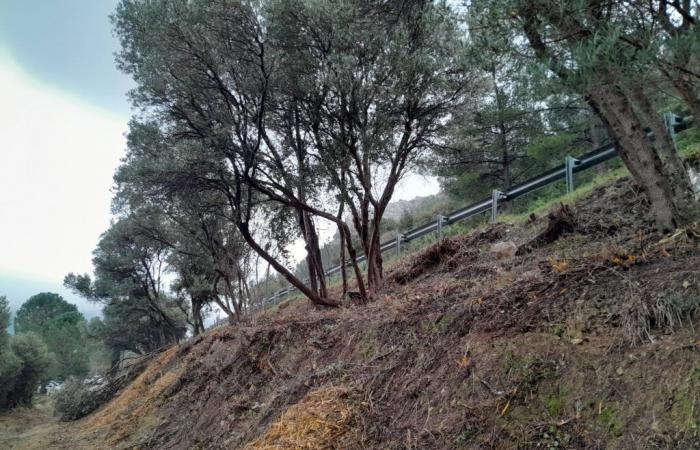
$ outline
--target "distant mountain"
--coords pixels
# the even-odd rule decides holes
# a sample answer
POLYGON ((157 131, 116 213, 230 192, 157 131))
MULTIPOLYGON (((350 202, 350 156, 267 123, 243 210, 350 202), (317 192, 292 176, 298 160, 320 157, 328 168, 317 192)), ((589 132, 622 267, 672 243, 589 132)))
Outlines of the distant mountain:
POLYGON ((408 200, 399 200, 390 202, 384 215, 385 219, 400 220, 403 214, 406 213, 413 215, 421 215, 422 212, 428 211, 438 204, 445 203, 449 200, 447 194, 440 192, 440 193, 428 196, 421 196, 408 200))

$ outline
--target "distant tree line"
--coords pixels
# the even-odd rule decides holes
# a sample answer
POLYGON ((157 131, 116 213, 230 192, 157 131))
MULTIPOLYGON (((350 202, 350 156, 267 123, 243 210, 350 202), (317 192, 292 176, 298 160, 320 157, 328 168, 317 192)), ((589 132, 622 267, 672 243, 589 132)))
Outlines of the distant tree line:
POLYGON ((59 295, 52 293, 40 293, 29 298, 19 309, 14 319, 14 335, 10 336, 7 331, 11 320, 11 314, 8 301, 4 296, 0 296, 0 410, 22 406, 31 406, 32 395, 52 381, 61 382, 73 376, 82 378, 92 370, 105 370, 107 366, 104 362, 104 348, 99 337, 92 334, 94 321, 88 324, 75 305, 68 303, 59 295))
POLYGON ((325 221, 337 228, 338 261, 350 261, 342 271, 343 297, 352 275, 360 302, 370 301, 384 290, 384 269, 380 246, 386 209, 401 179, 412 170, 426 170, 438 176, 447 192, 458 198, 476 198, 493 188, 507 188, 569 154, 579 152, 608 140, 615 141, 623 162, 651 202, 652 221, 664 232, 699 218, 687 172, 657 111, 669 97, 693 115, 698 115, 697 4, 691 1, 475 0, 461 5, 435 0, 374 1, 370 0, 121 0, 111 20, 122 45, 116 63, 137 82, 130 95, 135 111, 128 134, 127 153, 115 175, 114 220, 94 251, 95 276, 69 274, 65 284, 87 298, 104 304, 104 337, 115 355, 123 351, 148 352, 203 330, 204 311, 216 306, 233 322, 242 318, 259 295, 261 267, 270 267, 317 306, 335 307, 341 300, 329 293, 318 223, 325 221), (300 238, 306 249, 305 270, 293 270, 288 248, 300 238), (368 256, 363 267, 357 262, 360 252, 368 256))

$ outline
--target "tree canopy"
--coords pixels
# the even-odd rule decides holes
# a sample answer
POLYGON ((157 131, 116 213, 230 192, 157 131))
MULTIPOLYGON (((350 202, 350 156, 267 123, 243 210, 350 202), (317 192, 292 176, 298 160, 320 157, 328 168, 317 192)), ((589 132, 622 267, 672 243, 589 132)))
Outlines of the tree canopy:
POLYGON ((11 316, 8 302, 5 296, 0 296, 0 411, 20 406, 31 406, 31 400, 41 382, 45 379, 47 370, 51 361, 47 347, 37 335, 31 332, 10 336, 7 331, 11 316))
POLYGON ((89 358, 82 331, 85 320, 82 314, 78 311, 76 306, 65 301, 60 295, 53 293, 41 293, 31 297, 20 307, 15 318, 15 333, 32 333, 40 337, 54 360, 47 375, 48 378, 61 380, 72 375, 81 376, 87 374, 89 367, 89 358))
POLYGON ((94 250, 94 275, 68 274, 64 283, 88 299, 105 304, 105 318, 89 326, 117 351, 147 352, 184 338, 188 326, 194 334, 203 332, 206 309, 221 310, 233 324, 283 283, 289 283, 317 306, 338 307, 352 285, 361 304, 382 296, 384 289, 382 234, 413 223, 413 217, 387 218, 387 210, 401 180, 413 171, 427 171, 439 177, 444 189, 462 206, 496 189, 505 190, 530 176, 560 164, 562 158, 611 142, 649 201, 651 219, 658 230, 668 231, 696 220, 700 214, 684 164, 659 113, 673 103, 698 116, 697 6, 694 2, 476 0, 460 4, 436 0, 369 1, 365 0, 120 0, 111 20, 121 45, 116 64, 136 82, 129 95, 135 112, 129 125, 126 154, 115 175, 114 220, 94 250), (342 294, 332 293, 325 273, 330 260, 341 262, 342 294), (297 241, 305 246, 303 266, 294 267, 289 248, 297 241), (325 247, 319 229, 337 229, 335 241, 325 247))

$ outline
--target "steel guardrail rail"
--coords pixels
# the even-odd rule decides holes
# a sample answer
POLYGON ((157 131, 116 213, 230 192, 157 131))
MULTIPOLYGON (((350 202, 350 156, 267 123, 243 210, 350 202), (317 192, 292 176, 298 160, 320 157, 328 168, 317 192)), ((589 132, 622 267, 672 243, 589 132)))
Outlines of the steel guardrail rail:
MULTIPOLYGON (((566 165, 560 165, 537 176, 516 185, 502 193, 504 202, 533 192, 560 180, 566 178, 566 165)), ((573 173, 581 172, 618 156, 617 151, 613 144, 606 144, 577 158, 576 164, 573 168, 573 173)), ((487 198, 450 213, 443 218, 443 226, 448 226, 491 210, 493 206, 493 198, 487 198)), ((437 231, 438 226, 435 220, 401 234, 402 242, 409 242, 437 231)), ((262 305, 278 302, 289 293, 296 290, 293 285, 275 292, 274 296, 262 301, 262 305)), ((396 248, 397 238, 381 243, 380 252, 384 252, 396 248)), ((342 266, 338 265, 324 271, 326 276, 330 276, 340 271, 342 266)), ((361 254, 357 259, 358 263, 365 260, 365 255, 361 254)), ((351 264, 351 260, 346 260, 346 267, 351 264)))

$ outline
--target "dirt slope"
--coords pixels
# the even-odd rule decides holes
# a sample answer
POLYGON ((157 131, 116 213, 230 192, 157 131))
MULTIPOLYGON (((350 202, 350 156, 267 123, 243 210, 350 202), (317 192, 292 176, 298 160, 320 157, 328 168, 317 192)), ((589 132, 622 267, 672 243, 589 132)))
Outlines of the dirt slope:
POLYGON ((700 343, 691 319, 700 304, 699 239, 692 229, 667 238, 654 233, 645 218, 647 206, 629 180, 621 180, 574 204, 567 233, 552 241, 526 245, 549 225, 545 216, 520 225, 495 225, 463 237, 448 239, 404 261, 390 272, 387 296, 367 306, 350 306, 335 310, 315 310, 302 301, 238 327, 221 328, 163 353, 137 380, 97 413, 65 427, 60 442, 72 438, 96 448, 245 449, 447 449, 454 448, 499 449, 527 448, 540 449, 673 449, 700 448, 700 343), (489 250, 492 243, 512 240, 522 249, 517 256, 496 259, 489 250))

